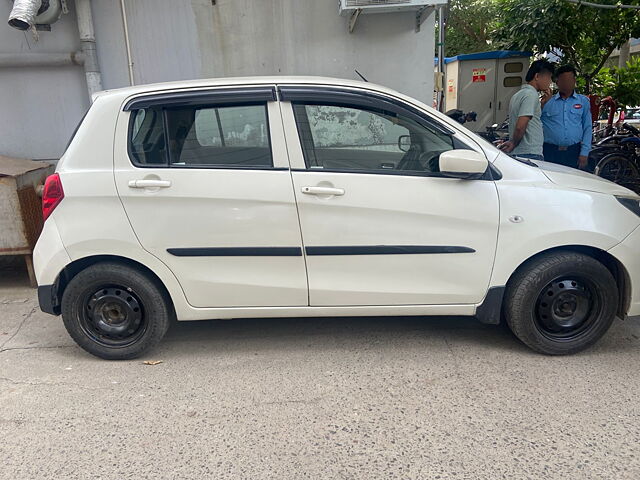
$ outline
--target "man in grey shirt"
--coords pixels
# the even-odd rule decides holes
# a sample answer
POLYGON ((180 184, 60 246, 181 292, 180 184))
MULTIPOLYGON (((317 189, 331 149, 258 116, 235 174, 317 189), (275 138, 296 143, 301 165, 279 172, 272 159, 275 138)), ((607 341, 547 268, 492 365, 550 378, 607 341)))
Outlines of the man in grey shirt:
POLYGON ((554 69, 553 64, 544 59, 533 61, 525 77, 527 82, 512 98, 509 105, 509 136, 510 140, 501 144, 499 148, 505 152, 515 156, 537 160, 544 160, 543 153, 543 145, 544 141, 543 128, 541 120, 541 104, 538 92, 547 92, 551 86, 554 69))

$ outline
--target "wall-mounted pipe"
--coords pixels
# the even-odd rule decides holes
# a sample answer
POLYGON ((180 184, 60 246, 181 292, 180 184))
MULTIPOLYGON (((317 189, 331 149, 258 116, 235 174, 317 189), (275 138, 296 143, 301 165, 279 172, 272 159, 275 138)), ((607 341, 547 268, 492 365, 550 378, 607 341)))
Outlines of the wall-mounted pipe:
POLYGON ((96 42, 94 30, 90 0, 76 0, 75 4, 76 8, 77 20, 82 52, 84 56, 84 65, 87 87, 90 99, 96 93, 103 89, 102 84, 101 72, 98 62, 96 50, 96 42))
POLYGON ((61 53, 0 53, 0 68, 46 67, 58 67, 78 65, 80 66, 84 64, 84 55, 80 52, 61 53))
POLYGON ((121 0, 120 4, 124 35, 124 39, 125 43, 128 67, 129 82, 131 86, 135 85, 134 73, 132 57, 131 50, 129 34, 127 16, 126 11, 125 0, 121 0))

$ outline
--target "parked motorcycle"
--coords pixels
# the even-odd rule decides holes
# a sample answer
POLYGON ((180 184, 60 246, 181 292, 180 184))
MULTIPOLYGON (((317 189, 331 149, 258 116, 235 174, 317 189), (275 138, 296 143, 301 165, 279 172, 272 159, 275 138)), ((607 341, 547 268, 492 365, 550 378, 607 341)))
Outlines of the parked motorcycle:
POLYGON ((486 127, 486 132, 479 132, 478 134, 490 142, 494 144, 499 144, 504 142, 508 140, 509 134, 508 135, 509 124, 508 117, 504 122, 486 127))
POLYGON ((617 133, 602 140, 596 144, 590 155, 590 159, 598 159, 594 172, 597 175, 619 184, 640 194, 640 131, 632 125, 625 123, 623 125, 624 131, 617 133))
POLYGON ((462 124, 469 122, 475 122, 477 119, 477 113, 472 111, 465 113, 461 110, 457 109, 453 109, 444 113, 451 118, 462 124))

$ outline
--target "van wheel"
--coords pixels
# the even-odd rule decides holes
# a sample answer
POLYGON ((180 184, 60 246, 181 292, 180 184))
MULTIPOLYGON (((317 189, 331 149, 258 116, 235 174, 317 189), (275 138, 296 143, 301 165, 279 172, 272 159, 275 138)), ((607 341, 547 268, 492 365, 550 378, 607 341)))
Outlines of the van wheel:
POLYGON ((562 355, 575 353, 585 349, 597 342, 607 331, 615 318, 618 304, 618 292, 616 282, 609 270, 601 263, 587 255, 571 252, 553 252, 533 259, 518 270, 508 283, 505 295, 504 313, 508 324, 515 336, 532 349, 541 353, 553 355, 562 355))
POLYGON ((125 265, 114 263, 97 263, 80 272, 69 282, 62 297, 61 308, 64 325, 68 332, 80 347, 97 357, 114 360, 135 358, 157 345, 166 333, 173 314, 173 310, 164 292, 154 279, 135 269, 125 265))

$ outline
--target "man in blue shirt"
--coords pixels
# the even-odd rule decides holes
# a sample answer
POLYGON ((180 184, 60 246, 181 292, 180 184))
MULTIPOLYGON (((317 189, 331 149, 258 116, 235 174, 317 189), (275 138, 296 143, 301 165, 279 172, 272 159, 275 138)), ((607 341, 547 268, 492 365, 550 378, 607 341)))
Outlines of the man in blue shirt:
POLYGON ((542 120, 544 135, 544 144, 543 148, 545 160, 551 162, 575 168, 586 169, 588 162, 588 156, 591 149, 592 137, 592 119, 590 109, 590 103, 587 97, 575 93, 576 79, 576 69, 570 65, 566 65, 559 68, 556 72, 556 82, 559 92, 552 96, 548 93, 542 97, 542 120))

